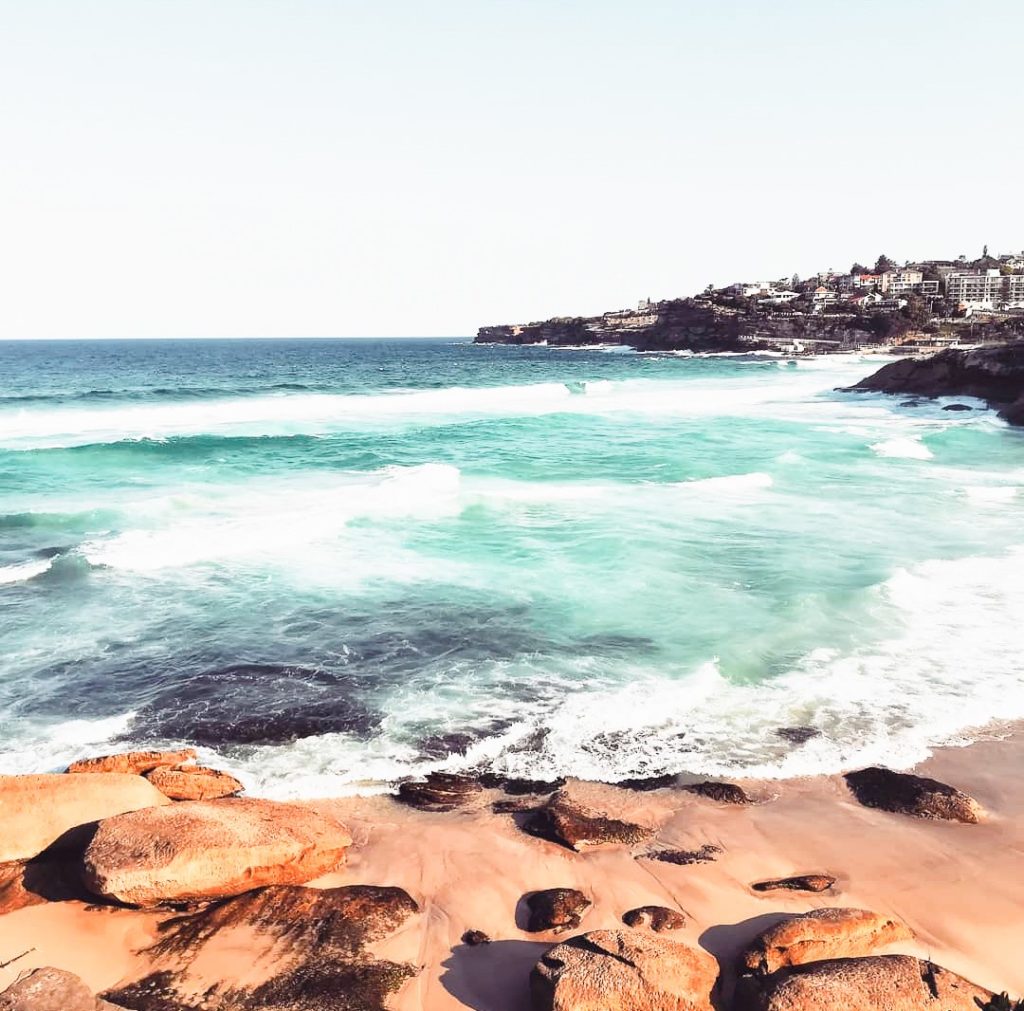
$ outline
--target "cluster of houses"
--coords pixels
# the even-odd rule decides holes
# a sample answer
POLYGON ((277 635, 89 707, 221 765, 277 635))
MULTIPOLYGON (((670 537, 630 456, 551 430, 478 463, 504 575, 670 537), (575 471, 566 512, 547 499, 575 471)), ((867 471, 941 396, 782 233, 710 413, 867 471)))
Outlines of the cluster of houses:
POLYGON ((765 307, 800 309, 814 313, 841 311, 845 307, 855 310, 895 311, 906 306, 911 295, 926 301, 931 311, 936 312, 943 303, 947 313, 969 315, 975 312, 1024 312, 1024 253, 989 257, 986 250, 981 259, 970 263, 963 257, 955 261, 924 261, 899 267, 881 260, 875 271, 857 268, 842 274, 828 270, 803 283, 796 277, 775 281, 739 282, 726 290, 733 296, 754 300, 765 307))

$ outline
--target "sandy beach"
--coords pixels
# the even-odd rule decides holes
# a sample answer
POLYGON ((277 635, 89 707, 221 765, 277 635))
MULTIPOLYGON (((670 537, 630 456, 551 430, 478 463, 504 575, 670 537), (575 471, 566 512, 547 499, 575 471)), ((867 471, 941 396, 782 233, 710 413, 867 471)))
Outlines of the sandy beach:
MULTIPOLYGON (((462 809, 441 814, 414 810, 389 796, 318 801, 312 806, 343 819, 355 839, 344 867, 313 882, 318 887, 356 884, 401 886, 421 908, 394 935, 371 947, 376 956, 420 967, 389 1003, 395 1009, 527 1011, 529 970, 559 935, 523 931, 522 896, 542 888, 576 887, 592 900, 579 930, 621 927, 622 913, 641 905, 661 905, 683 912, 687 923, 671 937, 707 950, 720 961, 726 995, 735 958, 745 943, 785 915, 828 906, 858 907, 901 918, 916 937, 890 949, 929 959, 992 990, 1024 993, 1024 968, 1018 952, 1024 933, 1024 783, 1018 773, 1024 760, 1024 729, 1017 725, 968 747, 942 749, 915 771, 953 785, 977 799, 986 813, 977 825, 924 820, 863 807, 839 777, 740 782, 755 803, 731 806, 673 788, 643 792, 591 783, 569 786, 608 814, 654 829, 651 838, 634 847, 607 846, 580 853, 521 831, 522 815, 492 812, 499 791, 483 791, 462 809), (826 893, 754 892, 750 884, 768 878, 817 872, 833 875, 837 883, 826 893), (711 862, 679 866, 644 856, 662 849, 696 850, 709 845, 721 850, 711 862), (460 940, 468 929, 486 932, 493 942, 471 947, 460 940)), ((0 963, 19 957, 0 971, 0 989, 38 965, 74 971, 97 993, 147 974, 158 925, 168 914, 72 900, 37 903, 0 916, 0 963)), ((253 958, 243 929, 218 938, 188 970, 198 994, 215 981, 257 982, 266 968, 253 958)))

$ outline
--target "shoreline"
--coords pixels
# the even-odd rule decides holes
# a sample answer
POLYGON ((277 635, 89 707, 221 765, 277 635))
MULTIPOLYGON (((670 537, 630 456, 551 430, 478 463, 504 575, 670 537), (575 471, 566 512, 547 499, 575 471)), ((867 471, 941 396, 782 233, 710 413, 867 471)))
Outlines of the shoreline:
MULTIPOLYGON (((653 903, 683 912, 687 924, 667 937, 707 950, 728 967, 752 937, 786 914, 831 906, 860 907, 903 919, 916 936, 891 950, 926 958, 993 990, 1024 994, 1024 967, 1019 959, 1024 887, 1018 868, 1024 849, 1024 783, 1017 774, 1024 759, 1024 723, 1001 727, 1007 736, 939 749, 914 771, 964 790, 987 812, 978 825, 931 821, 860 806, 839 775, 786 780, 737 780, 754 804, 723 804, 673 787, 644 791, 594 784, 569 784, 611 815, 647 825, 655 834, 641 846, 609 846, 578 853, 522 831, 520 813, 494 813, 491 806, 503 793, 486 789, 457 810, 438 814, 415 809, 387 795, 303 801, 300 806, 341 818, 355 839, 345 866, 310 883, 316 887, 369 884, 402 887, 418 902, 420 912, 388 939, 372 946, 373 955, 422 967, 387 1005, 395 1011, 473 1009, 480 1011, 527 1011, 529 969, 559 935, 526 933, 517 926, 517 907, 525 893, 551 887, 577 887, 593 900, 579 931, 620 928, 624 911, 653 903), (750 884, 767 878, 825 872, 838 880, 827 893, 754 892, 750 884), (666 848, 698 849, 708 844, 722 849, 711 862, 680 866, 647 858, 643 853, 666 848), (460 941, 466 930, 484 930, 493 943, 472 948, 460 941)), ((35 904, 0 916, 0 963, 35 948, 0 971, 0 990, 31 968, 50 965, 77 973, 96 992, 144 975, 149 960, 139 952, 152 944, 165 914, 71 900, 35 904)), ((201 978, 227 980, 246 975, 246 936, 204 959, 201 978)))

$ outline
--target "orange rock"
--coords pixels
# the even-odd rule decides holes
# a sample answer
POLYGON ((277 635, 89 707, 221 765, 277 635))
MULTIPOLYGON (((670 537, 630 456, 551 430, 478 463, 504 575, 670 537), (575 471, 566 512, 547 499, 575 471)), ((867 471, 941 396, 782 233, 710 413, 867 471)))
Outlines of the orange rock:
POLYGON ((191 747, 174 751, 136 751, 85 759, 70 763, 67 773, 117 773, 141 775, 159 767, 176 766, 196 758, 196 752, 191 747))
POLYGON ((101 823, 83 858, 83 882, 92 893, 132 905, 152 906, 167 902, 196 901, 227 897, 267 885, 302 884, 340 866, 353 839, 343 824, 306 806, 257 799, 231 798, 211 801, 187 801, 107 819, 101 823))
POLYGON ((782 967, 799 965, 814 961, 868 955, 887 945, 912 939, 913 933, 901 921, 865 910, 846 908, 825 908, 808 912, 786 920, 763 932, 742 955, 742 969, 747 972, 772 973, 782 967))
POLYGON ((211 800, 238 794, 244 787, 237 779, 225 772, 200 766, 187 765, 176 768, 160 766, 145 774, 147 779, 169 798, 176 801, 195 800, 211 800))
POLYGON ((754 1003, 758 1011, 877 1011, 884 1008, 888 1011, 977 1011, 976 997, 982 1004, 992 996, 990 992, 939 966, 906 955, 888 955, 872 957, 819 961, 768 977, 754 1003))
POLYGON ((534 1011, 627 1011, 712 1011, 711 997, 718 975, 718 963, 706 952, 644 932, 600 930, 577 936, 550 949, 535 966, 531 978, 531 993, 534 1011))
POLYGON ((47 967, 36 969, 27 976, 18 980, 0 994, 0 1011, 119 1011, 115 1006, 93 995, 91 991, 78 976, 62 970, 47 967))
POLYGON ((171 803, 155 787, 139 776, 112 773, 101 775, 84 774, 77 776, 52 774, 0 777, 0 862, 22 861, 32 859, 53 845, 73 845, 74 841, 68 834, 75 829, 122 813, 171 803))

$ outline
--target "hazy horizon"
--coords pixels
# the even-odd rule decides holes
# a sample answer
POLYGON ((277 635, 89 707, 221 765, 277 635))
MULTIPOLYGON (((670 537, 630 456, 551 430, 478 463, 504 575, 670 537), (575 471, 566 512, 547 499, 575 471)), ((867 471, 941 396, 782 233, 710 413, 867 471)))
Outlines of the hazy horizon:
POLYGON ((0 339, 115 339, 468 337, 481 325, 593 314, 734 282, 872 262, 882 252, 896 260, 1006 252, 1024 247, 1024 208, 1002 194, 1024 160, 1024 144, 1014 124, 1022 7, 1004 0, 971 10, 947 0, 858 5, 655 2, 449 2, 427 8, 402 0, 385 7, 362 2, 224 3, 41 0, 2 8, 7 155, 0 167, 0 275, 4 279, 0 339))

